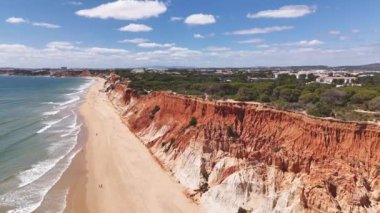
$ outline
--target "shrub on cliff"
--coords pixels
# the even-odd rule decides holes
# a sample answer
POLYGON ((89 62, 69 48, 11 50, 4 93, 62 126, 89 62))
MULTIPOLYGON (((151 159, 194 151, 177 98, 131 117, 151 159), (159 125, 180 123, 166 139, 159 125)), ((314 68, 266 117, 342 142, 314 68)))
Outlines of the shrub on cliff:
POLYGON ((195 117, 192 117, 190 121, 189 122, 188 127, 194 126, 194 128, 197 124, 197 121, 195 117))
POLYGON ((185 126, 183 130, 184 131, 190 127, 193 126, 195 127, 197 125, 197 121, 195 117, 192 117, 189 122, 188 125, 185 126))
POLYGON ((329 117, 333 116, 333 112, 330 106, 324 103, 320 103, 320 102, 315 105, 307 109, 307 114, 319 117, 329 117))
POLYGON ((160 109, 161 108, 157 105, 155 105, 155 107, 151 110, 150 114, 150 118, 153 119, 155 115, 160 109))

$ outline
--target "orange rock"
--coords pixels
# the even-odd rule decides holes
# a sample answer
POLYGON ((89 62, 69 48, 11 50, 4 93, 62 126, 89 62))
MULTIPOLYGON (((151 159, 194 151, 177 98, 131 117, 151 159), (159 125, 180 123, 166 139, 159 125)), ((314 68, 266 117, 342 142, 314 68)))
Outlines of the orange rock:
MULTIPOLYGON (((206 181, 210 173, 219 174, 217 183, 222 185, 231 175, 238 174, 248 168, 254 168, 255 177, 265 181, 259 186, 261 192, 248 192, 243 201, 232 204, 216 200, 224 205, 245 205, 245 209, 249 209, 249 199, 254 196, 261 196, 265 200, 269 196, 262 193, 268 193, 268 169, 274 167, 279 175, 274 177, 277 186, 273 188, 275 194, 270 196, 282 197, 285 191, 290 189, 297 179, 301 179, 301 186, 296 190, 296 195, 289 197, 288 204, 280 203, 276 201, 271 208, 278 210, 291 203, 298 203, 297 208, 304 208, 305 211, 316 210, 323 212, 351 212, 353 208, 360 212, 365 208, 375 210, 380 210, 379 197, 380 184, 377 179, 380 173, 380 127, 372 124, 348 122, 310 117, 299 113, 278 110, 267 106, 235 102, 215 102, 207 101, 197 98, 165 92, 153 92, 148 95, 139 97, 136 92, 130 89, 124 84, 116 84, 113 91, 108 94, 114 104, 122 113, 124 122, 140 137, 165 168, 176 174, 181 169, 176 166, 184 151, 192 148, 195 144, 202 147, 201 154, 202 161, 199 170, 202 174, 199 180, 200 185, 206 181), (239 164, 232 167, 223 167, 221 172, 215 173, 217 162, 227 156, 237 159, 239 164), (192 117, 196 118, 198 124, 194 127, 188 125, 192 117), (151 113, 155 106, 159 106, 159 110, 152 119, 151 113), (165 145, 168 141, 172 141, 170 146, 165 145), (261 170, 262 165, 267 169, 261 170)), ((218 185, 213 185, 209 190, 216 189, 218 185)), ((245 184, 256 184, 245 180, 245 184)), ((188 178, 193 178, 193 174, 188 174, 188 178)), ((189 168, 183 168, 183 172, 189 168)), ((185 165, 190 167, 196 165, 185 165)))

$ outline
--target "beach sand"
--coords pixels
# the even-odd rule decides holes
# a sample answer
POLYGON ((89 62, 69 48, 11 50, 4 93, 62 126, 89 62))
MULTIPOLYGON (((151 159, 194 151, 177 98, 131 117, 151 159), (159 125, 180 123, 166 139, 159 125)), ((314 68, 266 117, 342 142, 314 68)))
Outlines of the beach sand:
POLYGON ((186 197, 180 184, 176 183, 169 173, 164 171, 151 155, 147 149, 139 140, 122 122, 118 114, 106 96, 106 94, 99 91, 103 86, 104 80, 98 79, 96 84, 91 87, 80 110, 86 129, 86 140, 83 151, 77 157, 73 162, 72 168, 69 169, 67 176, 71 177, 72 181, 76 182, 74 177, 79 176, 75 185, 71 184, 66 211, 64 212, 152 212, 156 213, 163 212, 200 212, 199 207, 186 197), (83 177, 83 170, 86 171, 86 178, 83 177), (85 164, 85 168, 80 168, 80 164, 85 164), (80 201, 85 199, 85 203, 80 201))

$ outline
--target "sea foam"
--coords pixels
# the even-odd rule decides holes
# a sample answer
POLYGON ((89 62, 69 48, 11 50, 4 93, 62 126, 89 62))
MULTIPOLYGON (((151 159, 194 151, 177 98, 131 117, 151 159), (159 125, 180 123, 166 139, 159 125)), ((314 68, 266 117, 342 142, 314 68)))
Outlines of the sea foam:
POLYGON ((52 127, 57 124, 61 122, 67 118, 71 116, 69 115, 67 116, 66 116, 58 120, 48 122, 44 122, 45 126, 36 132, 37 133, 39 134, 44 132, 52 127))
MULTIPOLYGON (((82 124, 78 124, 77 118, 76 109, 82 99, 84 92, 96 81, 92 80, 82 84, 76 89, 72 89, 70 94, 62 94, 63 100, 59 101, 48 101, 41 103, 47 105, 53 105, 40 114, 41 119, 36 121, 41 123, 41 120, 48 119, 42 122, 43 126, 38 130, 33 130, 33 137, 39 138, 43 145, 41 158, 37 161, 30 164, 26 170, 20 171, 14 175, 9 183, 16 184, 12 190, 0 192, 0 206, 4 209, 8 209, 8 212, 32 212, 39 208, 49 191, 59 180, 71 163, 72 159, 82 150, 77 144, 82 124)), ((67 194, 66 190, 60 208, 64 209, 66 205, 65 201, 67 194)))
MULTIPOLYGON (((43 180, 39 179, 35 184, 30 184, 1 196, 0 197, 0 206, 8 207, 15 208, 7 212, 9 213, 19 213, 32 212, 36 210, 41 204, 45 196, 52 187, 56 184, 63 174, 67 169, 76 155, 82 150, 79 149, 72 152, 67 156, 63 160, 62 165, 57 170, 57 174, 53 177, 47 177, 43 180)), ((56 168, 55 166, 52 170, 56 168)))

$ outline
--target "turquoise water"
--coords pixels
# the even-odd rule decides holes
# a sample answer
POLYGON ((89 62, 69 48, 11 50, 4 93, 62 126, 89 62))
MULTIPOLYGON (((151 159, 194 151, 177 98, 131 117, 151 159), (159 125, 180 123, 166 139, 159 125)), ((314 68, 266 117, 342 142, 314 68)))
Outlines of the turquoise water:
POLYGON ((79 151, 76 147, 81 125, 77 115, 78 107, 83 99, 86 89, 91 85, 92 80, 81 78, 58 78, 36 77, 14 77, 0 76, 0 209, 4 209, 10 212, 31 212, 39 206, 47 193, 58 180, 69 165, 73 158, 79 151))

